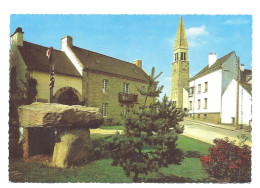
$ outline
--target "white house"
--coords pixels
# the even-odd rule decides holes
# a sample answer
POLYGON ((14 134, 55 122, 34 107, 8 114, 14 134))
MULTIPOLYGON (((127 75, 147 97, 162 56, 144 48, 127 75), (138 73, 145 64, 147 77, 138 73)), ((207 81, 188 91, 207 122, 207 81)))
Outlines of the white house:
MULTIPOLYGON (((195 119, 208 121, 214 123, 232 123, 232 117, 236 117, 234 112, 236 109, 236 83, 234 87, 232 87, 237 77, 238 62, 238 58, 234 51, 233 51, 218 59, 216 53, 210 53, 208 59, 208 65, 203 68, 200 72, 191 78, 189 80, 190 93, 189 94, 189 111, 190 117, 195 119), (234 104, 232 102, 234 99, 234 104)), ((248 124, 251 117, 251 106, 248 104, 251 104, 251 99, 250 90, 248 86, 246 86, 250 84, 241 84, 241 93, 243 93, 239 99, 244 100, 240 103, 241 111, 243 114, 239 122, 242 123, 248 124)))
MULTIPOLYGON (((222 96, 222 105, 221 118, 221 122, 224 123, 230 124, 234 123, 236 114, 236 94, 237 84, 236 80, 232 80, 231 82, 222 96)), ((251 122, 252 118, 252 100, 251 85, 246 83, 240 83, 239 86, 239 124, 248 124, 251 122)))

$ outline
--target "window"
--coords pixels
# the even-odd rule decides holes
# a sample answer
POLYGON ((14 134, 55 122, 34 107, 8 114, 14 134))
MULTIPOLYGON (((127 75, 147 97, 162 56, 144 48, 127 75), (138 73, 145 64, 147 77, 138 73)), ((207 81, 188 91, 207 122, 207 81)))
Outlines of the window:
POLYGON ((201 92, 201 84, 198 84, 198 94, 202 93, 201 92))
POLYGON ((128 83, 123 83, 123 92, 124 94, 128 94, 129 92, 130 84, 128 83))
POLYGON ((198 103, 198 109, 200 109, 201 104, 201 100, 199 98, 198 103))
MULTIPOLYGON (((145 86, 141 86, 141 90, 144 91, 145 91, 145 86)), ((141 97, 145 97, 145 95, 141 94, 141 97)))
POLYGON ((189 101, 189 110, 192 110, 192 101, 189 101))
POLYGON ((184 53, 184 60, 186 60, 186 53, 184 53))
POLYGON ((204 109, 207 109, 207 98, 204 98, 204 109))
POLYGON ((181 52, 181 60, 184 60, 184 54, 185 53, 181 52))
POLYGON ((204 92, 207 92, 208 90, 208 82, 205 82, 205 87, 204 92))
POLYGON ((175 53, 174 58, 175 56, 175 60, 176 62, 179 58, 178 57, 178 53, 175 53))
POLYGON ((102 89, 103 93, 107 93, 108 91, 108 80, 104 79, 103 78, 102 89))
POLYGON ((190 95, 193 95, 194 93, 194 87, 190 87, 190 95))
POLYGON ((103 117, 107 117, 107 108, 108 104, 107 103, 103 103, 102 106, 102 115, 103 117))

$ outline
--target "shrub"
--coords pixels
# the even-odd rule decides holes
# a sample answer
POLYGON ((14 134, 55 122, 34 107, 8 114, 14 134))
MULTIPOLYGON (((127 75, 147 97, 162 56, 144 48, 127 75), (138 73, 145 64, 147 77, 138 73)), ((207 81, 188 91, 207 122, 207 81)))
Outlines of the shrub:
POLYGON ((246 145, 238 146, 233 143, 235 142, 229 141, 227 137, 226 139, 215 139, 214 142, 215 146, 209 147, 209 155, 205 157, 203 156, 200 157, 203 167, 210 176, 217 179, 221 180, 225 182, 230 182, 243 183, 251 181, 251 148, 246 145))

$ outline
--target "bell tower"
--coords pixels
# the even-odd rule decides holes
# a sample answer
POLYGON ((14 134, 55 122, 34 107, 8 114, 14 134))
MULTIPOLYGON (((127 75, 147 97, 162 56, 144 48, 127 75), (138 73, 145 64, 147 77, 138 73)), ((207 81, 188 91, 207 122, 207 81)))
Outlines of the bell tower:
POLYGON ((175 41, 173 50, 174 52, 174 57, 172 65, 172 78, 171 95, 170 99, 176 103, 176 107, 179 108, 183 109, 184 107, 184 94, 185 90, 188 91, 189 85, 189 71, 188 50, 188 45, 184 26, 182 16, 180 19, 175 41))

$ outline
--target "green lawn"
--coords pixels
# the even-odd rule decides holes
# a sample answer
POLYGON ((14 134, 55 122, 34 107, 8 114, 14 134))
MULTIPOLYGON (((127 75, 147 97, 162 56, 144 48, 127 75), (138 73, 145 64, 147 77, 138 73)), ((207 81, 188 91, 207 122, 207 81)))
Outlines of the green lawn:
MULTIPOLYGON (((11 182, 96 182, 119 183, 128 183, 132 182, 131 178, 125 176, 124 172, 121 167, 117 167, 111 166, 112 159, 103 159, 91 162, 91 163, 78 168, 62 169, 55 168, 34 162, 25 162, 21 159, 11 159, 9 166, 10 173, 9 177, 11 182)), ((212 145, 205 143, 183 136, 179 136, 178 142, 178 148, 181 148, 184 152, 186 157, 185 158, 181 165, 171 165, 167 168, 160 169, 159 173, 151 173, 146 176, 140 176, 141 180, 145 182, 190 182, 200 180, 207 178, 207 174, 202 170, 200 161, 198 156, 202 155, 206 155, 208 148, 212 145)), ((93 141, 103 138, 110 137, 106 135, 93 135, 92 137, 93 141)))
POLYGON ((103 129, 114 130, 124 130, 124 126, 107 126, 103 125, 99 128, 103 129))

